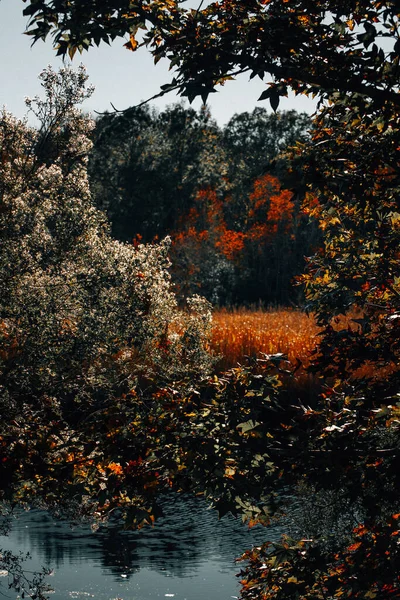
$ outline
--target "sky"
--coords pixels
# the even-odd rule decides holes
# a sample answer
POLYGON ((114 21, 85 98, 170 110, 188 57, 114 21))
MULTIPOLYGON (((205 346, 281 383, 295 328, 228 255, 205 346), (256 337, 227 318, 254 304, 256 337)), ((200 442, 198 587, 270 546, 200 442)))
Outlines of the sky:
MULTIPOLYGON (((133 53, 122 47, 126 40, 121 38, 116 40, 112 46, 104 45, 90 49, 82 55, 76 54, 72 64, 78 66, 81 62, 86 66, 90 81, 95 87, 95 92, 82 108, 94 114, 112 110, 112 103, 119 111, 133 106, 157 94, 161 85, 170 82, 173 76, 168 70, 168 64, 165 60, 154 65, 152 56, 144 48, 133 53)), ((30 37, 23 34, 27 23, 27 18, 23 17, 22 12, 25 5, 22 0, 0 0, 0 107, 4 106, 17 117, 21 118, 26 114, 24 97, 39 94, 41 89, 37 77, 44 67, 50 64, 56 69, 63 65, 61 58, 56 57, 49 38, 46 43, 40 41, 32 47, 30 37)), ((251 111, 258 105, 271 111, 268 101, 256 102, 267 85, 259 80, 249 81, 247 74, 232 82, 227 82, 220 92, 210 95, 208 101, 212 115, 220 125, 224 125, 235 113, 251 111)), ((281 100, 280 111, 293 109, 310 113, 314 111, 316 102, 303 97, 292 97, 281 100)), ((169 94, 150 103, 160 109, 180 101, 180 98, 173 94, 169 94)), ((191 105, 196 109, 200 108, 201 101, 197 100, 191 105)))

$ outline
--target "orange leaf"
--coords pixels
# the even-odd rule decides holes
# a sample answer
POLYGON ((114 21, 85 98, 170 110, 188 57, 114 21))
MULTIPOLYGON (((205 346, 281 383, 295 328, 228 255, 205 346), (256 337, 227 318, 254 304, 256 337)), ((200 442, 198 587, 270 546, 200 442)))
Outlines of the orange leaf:
POLYGON ((350 551, 351 552, 356 550, 362 545, 361 542, 356 542, 348 547, 348 551, 350 551))
POLYGON ((138 43, 133 34, 130 35, 130 40, 125 45, 124 43, 124 47, 131 51, 135 51, 137 49, 138 45, 138 43))

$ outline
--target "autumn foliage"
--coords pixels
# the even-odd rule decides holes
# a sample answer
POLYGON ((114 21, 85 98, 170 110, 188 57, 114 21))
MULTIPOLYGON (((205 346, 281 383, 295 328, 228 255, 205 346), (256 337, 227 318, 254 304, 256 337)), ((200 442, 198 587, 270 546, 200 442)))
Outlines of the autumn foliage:
POLYGON ((222 371, 244 361, 245 357, 256 357, 259 353, 272 354, 281 353, 286 356, 293 367, 301 361, 304 367, 308 366, 311 352, 315 350, 318 342, 318 334, 319 330, 312 315, 307 315, 301 311, 282 308, 266 310, 256 309, 251 310, 243 309, 213 311, 212 345, 213 351, 221 357, 217 365, 222 371))
POLYGON ((294 211, 293 192, 289 190, 282 190, 281 185, 277 177, 267 174, 254 181, 253 191, 249 196, 246 203, 246 213, 232 214, 232 203, 229 196, 223 201, 218 196, 215 190, 210 188, 199 190, 196 197, 195 206, 182 220, 186 228, 175 236, 175 244, 184 246, 187 238, 196 238, 199 243, 208 240, 213 244, 215 250, 219 252, 230 261, 241 263, 241 254, 251 243, 272 244, 279 231, 289 235, 293 228, 294 211), (234 223, 240 220, 244 226, 239 230, 228 225, 226 215, 229 211, 229 220, 234 223))
POLYGON ((312 541, 305 539, 295 543, 287 537, 279 544, 266 544, 245 553, 241 559, 247 561, 249 566, 242 574, 242 600, 284 600, 294 597, 318 599, 338 598, 391 600, 400 596, 400 579, 397 568, 399 557, 399 513, 390 515, 387 522, 370 527, 363 524, 353 528, 348 543, 328 558, 312 541), (259 570, 260 560, 263 565, 261 576, 259 570))
MULTIPOLYGON (((244 600, 278 600, 389 599, 399 597, 400 381, 400 218, 399 214, 400 82, 400 13, 395 0, 349 0, 345 2, 296 0, 236 1, 210 2, 193 10, 175 2, 148 1, 110 4, 104 1, 30 0, 25 9, 33 40, 44 39, 51 32, 59 53, 63 55, 146 28, 143 39, 156 61, 166 57, 174 68, 174 79, 160 91, 176 90, 191 101, 198 96, 205 100, 215 87, 242 72, 269 81, 259 99, 268 99, 274 111, 288 92, 318 96, 320 101, 310 138, 293 150, 291 168, 302 173, 302 187, 308 187, 305 211, 317 218, 323 239, 310 255, 303 280, 307 308, 315 317, 320 341, 311 369, 324 376, 327 384, 311 406, 286 391, 279 367, 281 355, 229 369, 224 375, 199 378, 195 387, 187 380, 136 386, 94 406, 86 404, 60 414, 56 397, 44 398, 36 387, 34 401, 41 399, 40 411, 17 395, 28 370, 19 371, 10 388, 21 410, 2 432, 4 494, 27 501, 35 495, 47 503, 73 498, 83 514, 105 518, 109 511, 121 506, 128 524, 137 525, 151 521, 157 492, 170 488, 205 494, 221 514, 231 511, 250 523, 268 524, 275 515, 284 516, 296 539, 255 548, 244 556, 247 562, 240 576, 244 600), (356 376, 365 367, 376 373, 391 368, 385 378, 356 376), (355 317, 347 328, 339 322, 354 311, 355 317), (79 465, 87 462, 87 471, 80 477, 79 465)), ((175 228, 177 269, 192 268, 194 285, 226 283, 237 268, 248 293, 254 280, 287 292, 282 272, 293 272, 285 262, 305 246, 298 243, 299 200, 272 177, 258 173, 252 190, 230 201, 224 173, 213 182, 206 177, 195 189, 196 207, 184 206, 190 222, 182 229, 175 228), (265 251, 270 263, 258 258, 265 251)), ((156 324, 154 331, 161 354, 166 350, 163 333, 156 324)), ((189 326, 182 346, 195 358, 189 326)), ((53 382, 52 373, 38 365, 37 373, 53 382)), ((15 261, 21 257, 11 243, 15 261)), ((134 34, 129 49, 136 48, 134 34)))
POLYGON ((250 289, 262 279, 266 289, 257 299, 263 295, 265 301, 269 298, 287 298, 290 294, 291 280, 294 276, 293 265, 297 259, 295 250, 300 236, 303 214, 294 201, 294 192, 284 188, 277 177, 267 173, 255 180, 251 192, 238 205, 230 195, 222 197, 211 187, 198 190, 193 208, 181 218, 178 231, 172 235, 172 273, 180 291, 196 290, 208 294, 208 289, 205 283, 209 270, 215 273, 213 284, 216 303, 237 299, 238 284, 250 289), (218 282, 221 271, 225 273, 225 279, 220 283, 225 289, 225 296, 218 297, 218 282))

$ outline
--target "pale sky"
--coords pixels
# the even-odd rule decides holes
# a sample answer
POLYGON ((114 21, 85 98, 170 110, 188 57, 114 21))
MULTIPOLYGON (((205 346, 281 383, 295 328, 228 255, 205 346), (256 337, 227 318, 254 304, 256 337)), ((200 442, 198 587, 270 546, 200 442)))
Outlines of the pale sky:
MULTIPOLYGON (((88 111, 112 111, 111 103, 120 110, 130 107, 158 93, 160 85, 171 81, 172 75, 166 62, 160 61, 155 67, 151 55, 144 49, 133 53, 122 47, 126 40, 120 39, 116 40, 112 46, 104 45, 90 49, 82 55, 76 54, 73 62, 77 67, 81 62, 86 66, 90 79, 96 90, 91 99, 85 104, 84 109, 88 111)), ((24 97, 39 94, 41 89, 36 76, 50 63, 55 69, 62 65, 61 59, 56 57, 49 38, 46 43, 40 42, 31 47, 31 38, 23 34, 28 20, 21 15, 26 4, 21 0, 0 0, 0 107, 4 106, 17 117, 23 117, 25 113, 24 97)), ((249 81, 248 76, 243 76, 235 82, 227 82, 220 92, 210 95, 208 101, 212 115, 220 125, 224 124, 236 113, 253 110, 257 106, 262 106, 270 110, 268 101, 256 102, 266 85, 259 80, 249 81)), ((293 97, 281 100, 280 109, 314 112, 316 102, 303 97, 293 97)), ((151 103, 161 109, 180 100, 177 96, 170 94, 151 103)), ((202 101, 196 100, 192 106, 197 109, 202 101)))

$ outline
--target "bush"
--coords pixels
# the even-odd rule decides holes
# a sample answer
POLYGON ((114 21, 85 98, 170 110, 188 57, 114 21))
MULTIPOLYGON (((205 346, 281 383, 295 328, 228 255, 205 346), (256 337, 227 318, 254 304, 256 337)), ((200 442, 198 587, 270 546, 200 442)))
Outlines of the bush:
POLYGON ((91 147, 89 136, 94 124, 74 107, 91 94, 91 88, 85 89, 87 77, 82 67, 77 73, 63 68, 57 75, 49 67, 40 76, 46 95, 43 101, 38 98, 26 101, 40 122, 40 129, 34 129, 3 111, 0 122, 0 145, 2 160, 0 169, 1 193, 0 234, 3 242, 0 258, 0 286, 3 291, 0 304, 1 374, 1 396, 8 407, 23 400, 50 398, 75 402, 100 400, 129 389, 138 376, 169 380, 188 374, 204 374, 212 363, 205 346, 210 315, 209 306, 199 299, 191 301, 190 315, 179 311, 170 285, 168 252, 169 241, 165 240, 156 245, 135 247, 112 240, 104 215, 92 206, 87 175, 87 154, 91 147))

